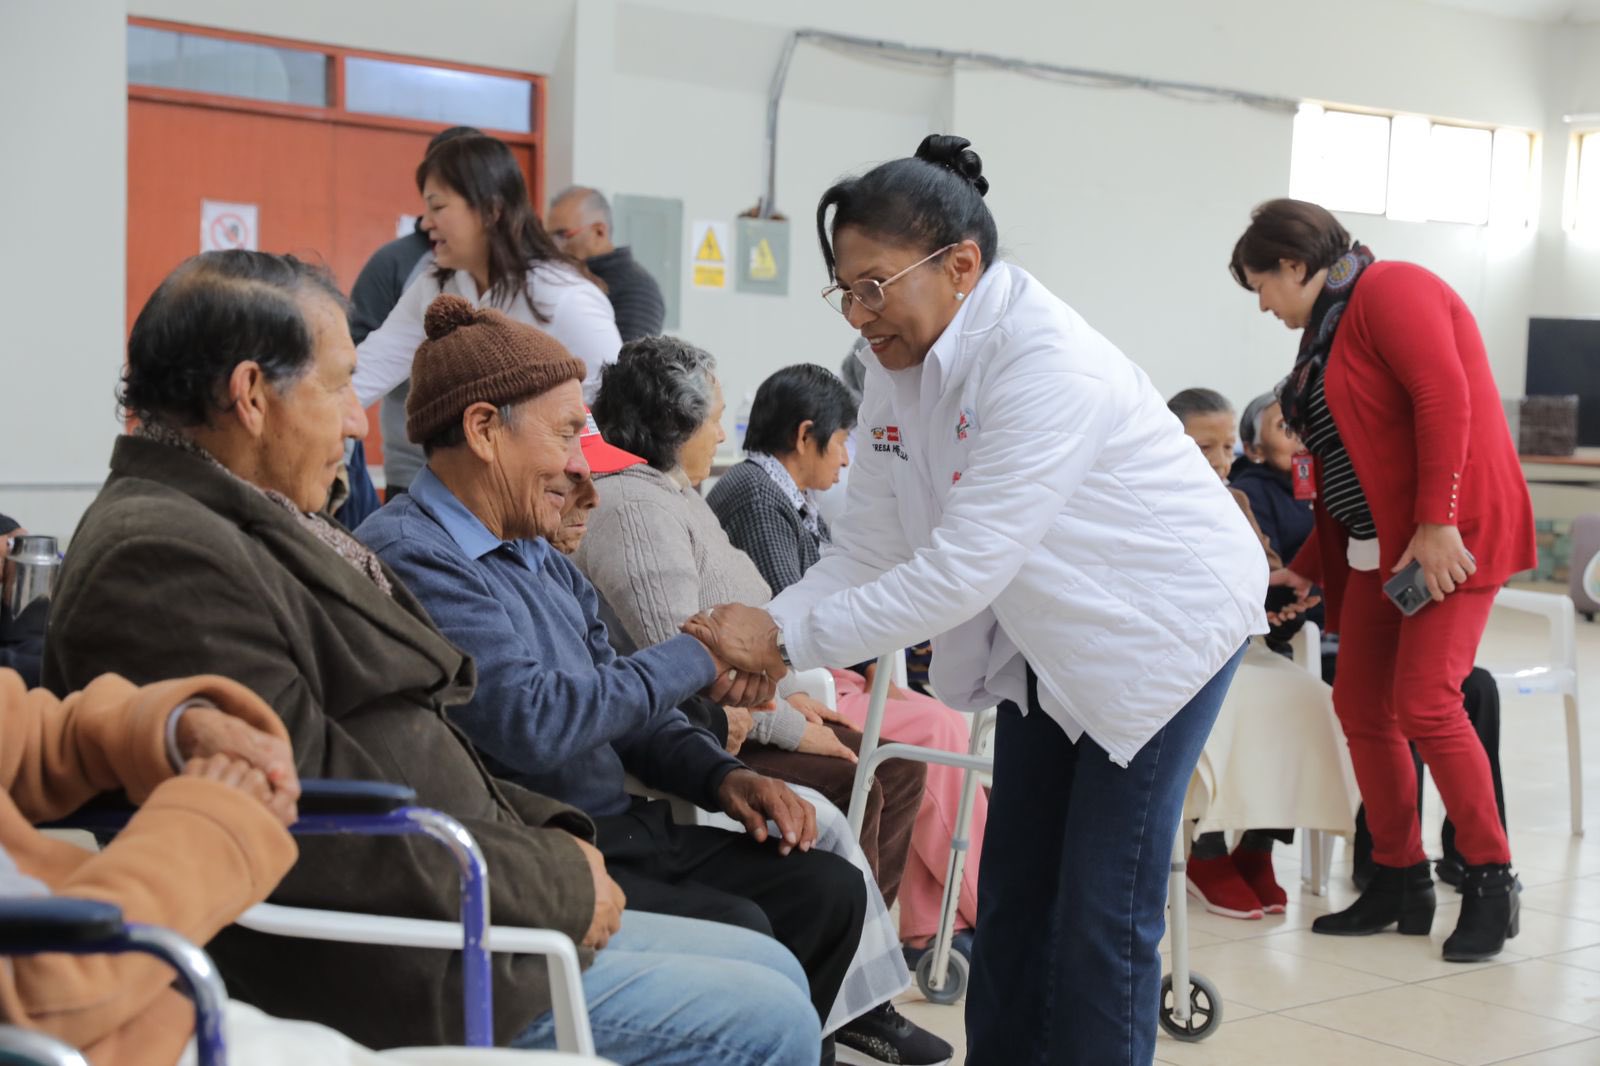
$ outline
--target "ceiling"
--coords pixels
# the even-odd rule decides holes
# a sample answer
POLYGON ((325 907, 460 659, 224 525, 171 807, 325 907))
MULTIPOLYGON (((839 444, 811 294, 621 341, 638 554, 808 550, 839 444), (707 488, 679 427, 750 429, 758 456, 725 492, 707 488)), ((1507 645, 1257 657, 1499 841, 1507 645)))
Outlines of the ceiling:
POLYGON ((1600 22, 1600 0, 1424 0, 1436 5, 1493 14, 1505 17, 1547 22, 1573 21, 1578 22, 1600 22))

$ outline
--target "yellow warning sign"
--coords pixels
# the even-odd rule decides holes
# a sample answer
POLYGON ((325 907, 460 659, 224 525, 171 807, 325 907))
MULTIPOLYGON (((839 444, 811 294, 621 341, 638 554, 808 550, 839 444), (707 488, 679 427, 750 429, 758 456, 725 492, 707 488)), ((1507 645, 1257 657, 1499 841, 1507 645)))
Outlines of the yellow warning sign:
POLYGON ((691 279, 693 287, 703 289, 726 289, 728 285, 728 262, 724 249, 730 246, 728 242, 728 228, 726 222, 700 221, 694 224, 692 235, 691 279))
POLYGON ((751 250, 747 276, 754 281, 772 281, 778 277, 778 267, 768 239, 762 237, 751 250))
POLYGON ((724 257, 716 237, 715 229, 708 227, 696 255, 696 261, 702 263, 724 263, 724 257))

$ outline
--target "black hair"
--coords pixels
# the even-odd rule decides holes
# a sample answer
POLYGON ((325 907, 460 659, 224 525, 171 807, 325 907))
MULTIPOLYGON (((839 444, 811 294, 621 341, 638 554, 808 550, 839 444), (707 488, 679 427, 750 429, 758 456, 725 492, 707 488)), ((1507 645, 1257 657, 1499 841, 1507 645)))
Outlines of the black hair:
POLYGON ((857 402, 842 380, 824 367, 813 364, 799 364, 780 369, 765 380, 757 390, 750 410, 744 445, 745 451, 781 456, 796 450, 796 430, 804 421, 812 422, 808 435, 818 454, 824 453, 835 432, 853 430, 857 421, 857 402))
POLYGON ((473 127, 463 126, 454 126, 441 131, 436 134, 430 139, 425 154, 432 151, 442 144, 459 137, 475 135, 483 135, 480 130, 473 127))
POLYGON ((1230 401, 1217 391, 1206 388, 1190 388, 1175 394, 1167 403, 1169 410, 1181 420, 1186 420, 1191 416, 1225 413, 1231 415, 1235 412, 1230 401))
POLYGON ((274 388, 302 376, 314 362, 313 338, 300 301, 308 294, 330 299, 343 311, 346 303, 326 269, 290 256, 241 250, 204 252, 181 263, 160 285, 138 314, 129 336, 127 365, 119 394, 122 410, 140 420, 187 428, 207 424, 214 413, 226 409, 226 382, 240 362, 254 361, 274 388))
POLYGON ((600 388, 591 410, 604 441, 644 459, 653 468, 665 471, 676 467, 682 448, 706 422, 711 414, 715 360, 708 352, 673 336, 650 336, 624 343, 616 362, 603 367, 600 388))
POLYGON ((989 187, 979 156, 970 149, 970 141, 959 136, 931 134, 922 141, 913 157, 886 162, 858 177, 840 180, 824 193, 817 208, 817 233, 830 279, 835 277, 836 265, 832 241, 842 227, 854 226, 875 237, 921 250, 925 254, 970 238, 978 244, 985 270, 996 260, 998 242, 997 227, 984 199, 989 187), (831 226, 827 217, 829 209, 834 208, 831 226))
MULTIPOLYGON (((520 293, 538 323, 548 323, 551 319, 536 306, 527 287, 527 274, 534 264, 544 262, 564 264, 585 277, 592 277, 580 261, 559 249, 533 210, 521 168, 509 147, 498 139, 480 133, 461 135, 443 141, 430 149, 416 171, 416 184, 420 193, 429 177, 435 177, 458 194, 478 213, 485 226, 489 251, 487 304, 497 308, 508 308, 520 293)), ((443 285, 453 271, 440 267, 434 274, 443 285)))
POLYGON ((1260 204, 1252 212, 1250 225, 1237 241, 1230 258, 1229 271, 1241 288, 1251 289, 1244 271, 1263 274, 1276 272, 1284 259, 1304 262, 1307 281, 1322 269, 1330 267, 1352 248, 1354 242, 1350 234, 1331 212, 1315 203, 1281 197, 1260 204))

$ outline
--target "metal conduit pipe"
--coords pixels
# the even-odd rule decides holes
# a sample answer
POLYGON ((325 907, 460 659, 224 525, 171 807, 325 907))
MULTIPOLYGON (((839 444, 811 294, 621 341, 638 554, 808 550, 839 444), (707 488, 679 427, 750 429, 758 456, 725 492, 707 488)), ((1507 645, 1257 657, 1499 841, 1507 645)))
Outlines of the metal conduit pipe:
POLYGON ((859 57, 875 56, 926 69, 951 71, 961 66, 1010 72, 1063 84, 1100 88, 1134 89, 1197 102, 1238 104, 1269 111, 1291 113, 1297 110, 1301 101, 1286 97, 1210 85, 1148 77, 1035 61, 976 51, 955 51, 811 29, 794 30, 785 42, 769 91, 764 148, 763 191, 758 204, 758 217, 771 218, 776 214, 775 195, 778 116, 780 105, 795 50, 803 40, 859 57))

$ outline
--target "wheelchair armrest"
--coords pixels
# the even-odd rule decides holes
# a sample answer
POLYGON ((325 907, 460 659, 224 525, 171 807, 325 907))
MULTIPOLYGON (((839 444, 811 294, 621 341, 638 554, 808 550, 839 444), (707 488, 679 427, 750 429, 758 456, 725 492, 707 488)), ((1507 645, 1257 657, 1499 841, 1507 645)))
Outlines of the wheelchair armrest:
POLYGON ((387 782, 337 779, 304 779, 301 783, 302 790, 298 806, 300 815, 383 815, 413 805, 416 799, 415 791, 408 787, 387 782))
MULTIPOLYGON (((415 792, 408 787, 387 782, 338 779, 302 779, 302 792, 298 807, 301 816, 342 817, 383 816, 410 806, 415 802, 415 792)), ((68 817, 39 825, 40 829, 73 829, 101 833, 118 831, 125 826, 136 810, 120 792, 98 797, 68 817)))
POLYGON ((125 932, 125 924, 121 909, 113 904, 101 901, 66 897, 20 897, 0 900, 0 954, 18 954, 90 946, 117 939, 125 932))
POLYGON ((0 1062, 18 1064, 22 1066, 89 1066, 88 1060, 77 1050, 43 1033, 33 1030, 26 1030, 7 1025, 0 1025, 0 1062))

